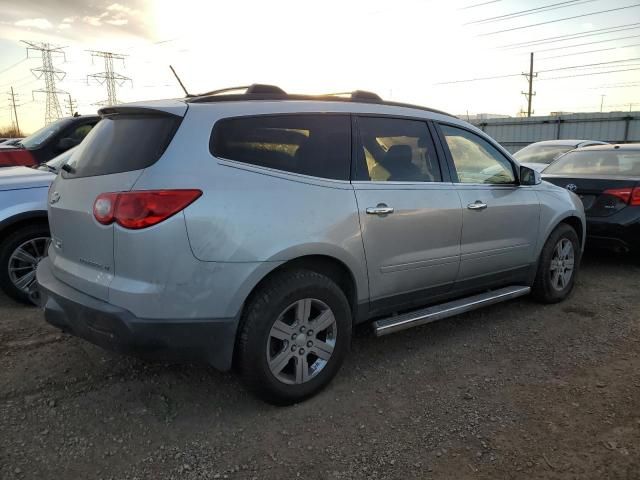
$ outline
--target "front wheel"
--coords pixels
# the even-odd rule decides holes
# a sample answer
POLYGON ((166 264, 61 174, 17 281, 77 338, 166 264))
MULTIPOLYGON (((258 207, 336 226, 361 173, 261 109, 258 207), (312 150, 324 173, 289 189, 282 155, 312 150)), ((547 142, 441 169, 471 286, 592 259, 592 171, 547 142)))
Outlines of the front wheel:
POLYGON ((45 224, 34 224, 17 229, 7 236, 0 244, 0 287, 8 295, 18 301, 25 303, 31 303, 31 294, 36 282, 36 269, 40 260, 46 256, 50 241, 50 235, 49 230, 45 224))
POLYGON ((580 245, 578 237, 574 229, 566 224, 561 224, 552 232, 544 246, 540 256, 536 278, 532 290, 534 298, 543 303, 556 303, 565 299, 571 292, 574 286, 580 261, 580 245))
POLYGON ((247 385, 263 399, 273 404, 284 405, 298 402, 317 393, 329 383, 338 371, 350 346, 351 334, 351 313, 349 304, 342 290, 328 277, 312 271, 298 270, 279 274, 267 282, 253 297, 247 306, 239 337, 238 358, 240 368, 247 385))

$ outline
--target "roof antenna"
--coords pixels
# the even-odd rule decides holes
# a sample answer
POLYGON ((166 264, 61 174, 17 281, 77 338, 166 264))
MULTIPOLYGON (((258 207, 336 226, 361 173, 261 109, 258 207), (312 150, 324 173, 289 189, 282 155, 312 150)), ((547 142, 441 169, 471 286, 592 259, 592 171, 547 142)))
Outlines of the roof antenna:
POLYGON ((185 93, 186 97, 190 97, 193 95, 189 94, 189 93, 182 82, 180 78, 174 69, 170 64, 169 66, 172 72, 176 78, 181 87, 185 93))

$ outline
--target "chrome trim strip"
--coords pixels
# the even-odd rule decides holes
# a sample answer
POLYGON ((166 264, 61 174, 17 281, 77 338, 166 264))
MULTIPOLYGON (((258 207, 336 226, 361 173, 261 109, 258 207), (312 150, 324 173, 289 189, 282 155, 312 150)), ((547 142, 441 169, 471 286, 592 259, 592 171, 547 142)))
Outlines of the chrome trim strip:
POLYGON ((373 325, 376 336, 382 336, 412 327, 421 325, 467 312, 486 306, 501 302, 528 294, 532 288, 526 286, 511 286, 434 306, 400 315, 390 317, 376 321, 373 325))

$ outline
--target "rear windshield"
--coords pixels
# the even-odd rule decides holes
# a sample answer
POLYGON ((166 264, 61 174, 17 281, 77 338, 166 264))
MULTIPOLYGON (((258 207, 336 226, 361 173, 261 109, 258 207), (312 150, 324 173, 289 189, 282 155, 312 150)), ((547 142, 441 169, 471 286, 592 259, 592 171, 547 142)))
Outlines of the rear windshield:
POLYGON ((91 131, 73 154, 68 163, 73 169, 72 173, 65 171, 62 177, 69 178, 84 177, 111 174, 147 168, 156 162, 164 152, 174 135, 182 118, 171 115, 135 115, 117 114, 104 117, 91 131))
POLYGON ((640 151, 600 150, 585 151, 570 152, 545 169, 544 173, 555 174, 609 175, 636 176, 640 176, 640 151))
POLYGON ((557 157, 571 150, 576 147, 568 145, 563 146, 528 146, 515 153, 514 156, 520 163, 538 163, 549 164, 557 157))

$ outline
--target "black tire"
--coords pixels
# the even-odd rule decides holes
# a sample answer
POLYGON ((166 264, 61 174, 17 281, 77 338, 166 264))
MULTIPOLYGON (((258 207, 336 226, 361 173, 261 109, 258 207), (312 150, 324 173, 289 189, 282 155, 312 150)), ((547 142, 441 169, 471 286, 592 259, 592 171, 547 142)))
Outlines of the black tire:
POLYGON ((42 237, 50 237, 49 227, 43 223, 37 223, 18 228, 0 242, 0 288, 10 297, 20 302, 27 304, 33 304, 29 294, 18 288, 12 281, 9 275, 9 260, 14 251, 21 245, 31 239, 42 237))
MULTIPOLYGON (((330 278, 307 269, 281 272, 268 280, 251 298, 246 307, 238 339, 237 352, 237 365, 248 388, 268 403, 279 405, 287 405, 299 402, 319 392, 332 380, 339 370, 350 347, 352 327, 351 309, 344 293, 330 278), (304 383, 288 384, 280 380, 271 372, 267 358, 268 345, 272 342, 270 332, 277 319, 293 304, 303 299, 313 299, 322 303, 330 308, 335 320, 336 335, 332 354, 317 374, 304 383)), ((292 363, 287 366, 295 368, 299 360, 292 358, 292 363)), ((292 348, 296 340, 291 340, 292 348)), ((289 347, 284 345, 282 352, 289 347)))
POLYGON ((567 224, 562 223, 551 234, 548 238, 543 248, 539 259, 536 276, 532 289, 532 295, 539 302, 548 304, 560 302, 566 298, 571 292, 574 286, 579 268, 581 257, 580 243, 577 234, 573 228, 567 224), (560 289, 554 287, 552 279, 551 264, 556 247, 562 240, 568 240, 572 244, 574 255, 573 270, 569 281, 560 289))

